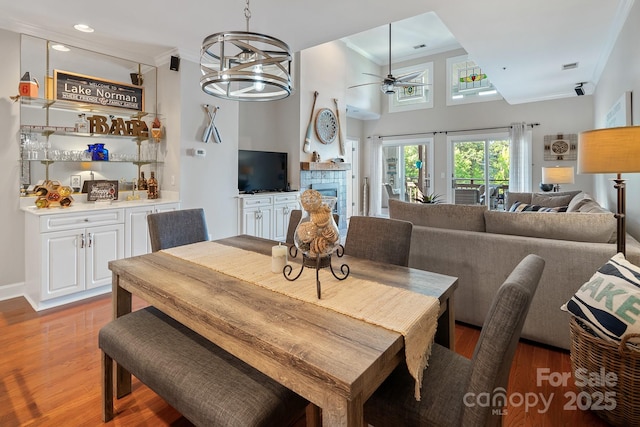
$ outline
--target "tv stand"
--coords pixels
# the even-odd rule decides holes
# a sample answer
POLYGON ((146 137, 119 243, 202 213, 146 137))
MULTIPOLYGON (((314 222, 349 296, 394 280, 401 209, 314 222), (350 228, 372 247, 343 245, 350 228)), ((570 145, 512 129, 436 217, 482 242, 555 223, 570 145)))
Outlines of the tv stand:
POLYGON ((279 192, 264 192, 253 194, 238 194, 238 234, 246 234, 283 242, 285 241, 291 211, 295 209, 300 209, 299 200, 299 191, 292 191, 288 192, 283 191, 279 192))

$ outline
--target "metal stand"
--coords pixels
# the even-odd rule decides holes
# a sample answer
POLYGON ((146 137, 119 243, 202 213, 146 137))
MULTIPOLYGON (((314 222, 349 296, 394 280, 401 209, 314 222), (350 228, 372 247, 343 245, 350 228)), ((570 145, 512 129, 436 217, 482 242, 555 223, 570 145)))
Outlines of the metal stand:
MULTIPOLYGON (((291 265, 287 264, 283 269, 283 274, 286 279, 290 281, 294 281, 299 278, 305 267, 316 269, 316 278, 317 298, 321 300, 321 284, 319 278, 319 271, 320 269, 329 267, 334 277, 339 280, 343 280, 347 278, 350 272, 349 266, 343 263, 340 267, 340 271, 341 277, 336 274, 331 263, 331 254, 324 257, 311 258, 303 254, 303 260, 301 268, 295 277, 291 277, 293 269, 291 265)), ((294 245, 289 247, 289 254, 291 258, 296 258, 298 253, 297 247, 294 245)), ((344 254, 344 247, 340 244, 335 252, 338 258, 342 257, 344 254)))

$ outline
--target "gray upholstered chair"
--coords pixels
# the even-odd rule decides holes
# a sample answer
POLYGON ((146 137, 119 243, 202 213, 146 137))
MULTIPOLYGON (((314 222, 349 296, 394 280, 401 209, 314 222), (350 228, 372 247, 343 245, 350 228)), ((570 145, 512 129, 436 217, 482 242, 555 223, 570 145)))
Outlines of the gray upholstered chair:
MULTIPOLYGON (((292 210, 290 215, 287 233, 285 242, 289 244, 294 244, 294 236, 295 230, 300 221, 302 217, 302 210, 292 210)), ((334 212, 333 217, 337 225, 339 225, 339 214, 335 213, 334 212)))
POLYGON ((151 246, 153 252, 160 250, 207 240, 209 239, 206 221, 203 209, 199 208, 197 209, 188 209, 149 214, 147 217, 151 246))
POLYGON ((344 246, 346 255, 354 256, 380 262, 404 266, 408 266, 412 229, 412 223, 400 220, 375 217, 353 216, 350 219, 344 246))
POLYGON ((301 219, 302 215, 302 211, 297 209, 291 211, 289 221, 287 233, 286 238, 286 243, 294 244, 294 236, 295 230, 301 219))
POLYGON ((508 395, 506 390, 512 361, 524 322, 544 268, 545 262, 540 256, 530 254, 519 263, 498 290, 485 321, 471 360, 434 343, 427 369, 424 373, 421 391, 421 402, 414 399, 415 382, 404 364, 400 365, 367 401, 364 408, 365 421, 376 427, 401 425, 406 426, 428 425, 441 426, 487 426, 500 425, 501 417, 491 412, 501 409, 506 402, 508 395), (500 402, 494 407, 480 403, 483 399, 476 399, 481 393, 489 393, 490 400, 500 402))

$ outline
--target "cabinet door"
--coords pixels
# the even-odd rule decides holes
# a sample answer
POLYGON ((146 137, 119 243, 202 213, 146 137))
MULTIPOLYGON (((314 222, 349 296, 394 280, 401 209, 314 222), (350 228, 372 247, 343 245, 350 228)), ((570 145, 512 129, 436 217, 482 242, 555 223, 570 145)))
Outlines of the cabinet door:
POLYGON ((287 233, 291 210, 298 209, 297 201, 293 203, 274 205, 274 215, 273 236, 273 240, 285 242, 286 238, 286 233, 287 233))
POLYGON ((258 237, 271 238, 272 218, 273 209, 270 207, 262 207, 258 208, 254 208, 243 210, 243 234, 246 234, 258 237))
POLYGON ((84 258, 84 229, 77 229, 41 234, 42 266, 30 266, 26 268, 42 268, 42 300, 54 298, 75 293, 84 290, 85 263, 84 258))
POLYGON ((124 253, 124 224, 116 224, 114 225, 95 227, 86 229, 85 247, 86 253, 86 289, 90 289, 111 283, 112 275, 108 267, 109 260, 110 261, 122 258, 124 253))
POLYGON ((146 254, 151 252, 150 240, 148 230, 147 219, 147 215, 153 212, 153 207, 143 207, 126 209, 126 240, 125 257, 129 257, 146 254))

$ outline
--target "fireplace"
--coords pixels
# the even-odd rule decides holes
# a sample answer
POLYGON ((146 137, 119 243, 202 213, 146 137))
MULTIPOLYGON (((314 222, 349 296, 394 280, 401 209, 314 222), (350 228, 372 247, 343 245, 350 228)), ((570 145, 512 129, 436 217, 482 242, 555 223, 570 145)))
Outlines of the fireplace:
MULTIPOLYGON (((334 197, 338 198, 338 191, 339 189, 337 184, 331 183, 321 183, 319 184, 311 184, 311 189, 318 191, 322 196, 334 197)), ((336 203, 333 208, 333 213, 338 213, 338 207, 339 203, 336 203)))
POLYGON ((300 171, 300 191, 307 189, 313 189, 318 191, 323 195, 328 196, 337 197, 337 202, 333 211, 340 216, 338 225, 341 235, 345 235, 347 228, 347 170, 303 170, 300 171))

